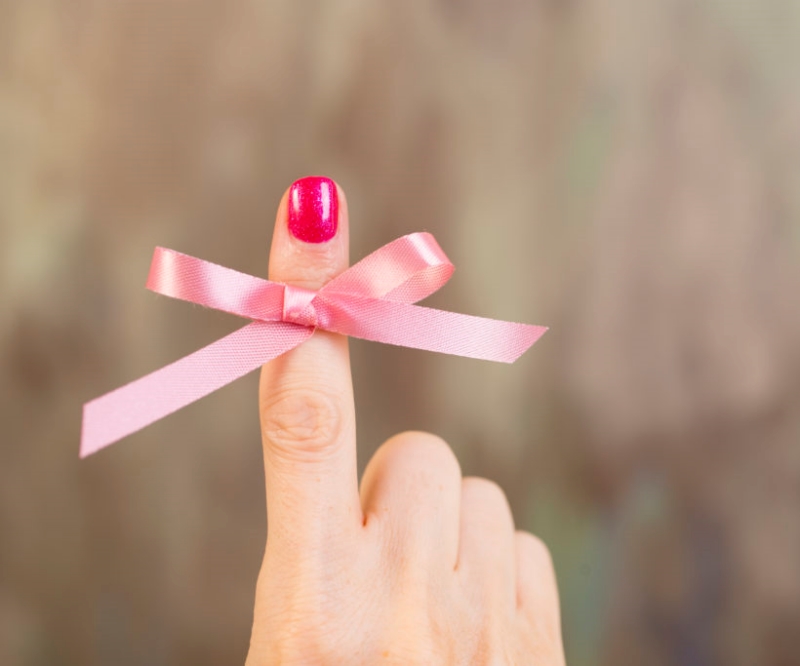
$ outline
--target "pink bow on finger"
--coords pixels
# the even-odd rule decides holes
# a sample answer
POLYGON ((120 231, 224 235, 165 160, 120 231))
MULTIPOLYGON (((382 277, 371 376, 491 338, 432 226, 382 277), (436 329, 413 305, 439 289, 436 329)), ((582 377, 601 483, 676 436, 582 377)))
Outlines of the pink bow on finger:
POLYGON ((173 363, 84 404, 80 457, 85 457, 199 399, 303 343, 318 328, 345 335, 396 345, 494 361, 513 362, 546 332, 545 327, 493 320, 413 305, 442 287, 455 269, 430 233, 413 233, 383 246, 333 279, 316 292, 254 277, 164 248, 155 250, 146 287, 158 293, 231 313, 253 320, 242 328, 173 363))

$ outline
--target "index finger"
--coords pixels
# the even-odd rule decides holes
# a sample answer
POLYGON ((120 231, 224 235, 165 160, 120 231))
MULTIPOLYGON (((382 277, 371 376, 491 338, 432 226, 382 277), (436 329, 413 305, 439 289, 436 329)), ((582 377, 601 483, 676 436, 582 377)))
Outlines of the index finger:
MULTIPOLYGON (((354 406, 347 337, 317 329, 312 337, 293 350, 263 366, 260 384, 260 413, 265 466, 268 524, 268 539, 302 548, 362 526, 362 514, 358 492, 354 406)), ((315 290, 348 267, 348 219, 346 201, 340 188, 329 178, 309 177, 295 182, 285 194, 278 209, 270 256, 269 276, 271 280, 315 290)))

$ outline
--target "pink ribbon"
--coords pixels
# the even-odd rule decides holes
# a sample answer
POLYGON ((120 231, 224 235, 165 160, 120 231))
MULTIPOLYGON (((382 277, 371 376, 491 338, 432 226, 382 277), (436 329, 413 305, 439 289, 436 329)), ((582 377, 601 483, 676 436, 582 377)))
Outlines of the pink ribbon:
POLYGON ((164 248, 155 250, 146 287, 158 293, 231 313, 253 320, 242 328, 173 363, 84 404, 80 457, 85 457, 199 399, 303 343, 318 328, 345 335, 390 344, 500 362, 513 362, 545 332, 548 328, 488 319, 413 305, 442 287, 455 269, 430 233, 415 233, 400 238, 379 249, 334 278, 316 292, 255 277, 164 248))

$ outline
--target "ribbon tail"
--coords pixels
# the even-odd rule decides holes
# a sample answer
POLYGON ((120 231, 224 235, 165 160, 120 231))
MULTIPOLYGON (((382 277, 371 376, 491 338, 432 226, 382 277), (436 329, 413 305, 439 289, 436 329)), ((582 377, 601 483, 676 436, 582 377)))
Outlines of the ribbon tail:
POLYGON ((254 370, 266 362, 299 345, 313 334, 313 329, 282 322, 264 322, 256 321, 177 361, 84 404, 80 457, 84 458, 201 398, 254 370))
POLYGON ((409 304, 376 299, 351 298, 334 300, 325 298, 326 321, 323 327, 328 330, 372 341, 490 361, 512 363, 540 338, 547 331, 547 327, 522 324, 456 313, 409 304))

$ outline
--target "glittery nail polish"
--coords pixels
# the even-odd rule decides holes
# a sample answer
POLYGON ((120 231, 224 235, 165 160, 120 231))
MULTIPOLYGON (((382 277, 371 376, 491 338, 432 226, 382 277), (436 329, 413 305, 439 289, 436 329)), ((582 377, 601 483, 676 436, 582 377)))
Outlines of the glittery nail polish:
POLYGON ((288 226, 292 235, 302 241, 310 243, 319 243, 327 241, 334 237, 337 231, 338 223, 338 198, 336 184, 329 178, 313 176, 297 180, 290 188, 288 199, 288 226))

